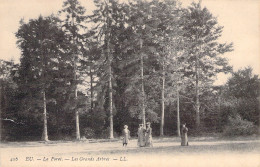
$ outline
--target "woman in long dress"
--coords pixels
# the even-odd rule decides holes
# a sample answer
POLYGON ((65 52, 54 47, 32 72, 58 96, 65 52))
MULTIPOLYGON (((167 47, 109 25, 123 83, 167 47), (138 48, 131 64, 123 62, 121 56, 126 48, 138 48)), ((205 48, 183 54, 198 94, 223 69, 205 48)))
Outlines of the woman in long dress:
POLYGON ((186 126, 186 124, 183 124, 181 131, 181 146, 188 146, 188 139, 187 135, 188 129, 186 126))
POLYGON ((124 127, 123 133, 122 131, 123 137, 123 148, 125 146, 126 147, 129 142, 130 136, 130 130, 129 132, 128 127, 126 124, 124 127))
POLYGON ((148 122, 147 125, 145 139, 145 146, 148 147, 153 147, 152 138, 152 128, 150 126, 150 122, 148 122))
POLYGON ((140 123, 138 130, 138 141, 137 145, 140 147, 146 146, 145 145, 145 130, 142 123, 141 125, 140 123))

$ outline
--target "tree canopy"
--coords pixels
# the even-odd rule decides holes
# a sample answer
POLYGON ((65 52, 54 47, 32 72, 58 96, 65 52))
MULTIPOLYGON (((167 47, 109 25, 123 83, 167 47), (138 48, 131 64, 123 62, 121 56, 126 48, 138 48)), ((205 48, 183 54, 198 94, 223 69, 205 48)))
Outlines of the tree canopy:
POLYGON ((152 122, 154 135, 180 135, 180 124, 186 123, 191 133, 200 132, 222 132, 230 122, 242 121, 245 125, 248 121, 255 125, 259 125, 259 77, 253 75, 251 67, 235 72, 222 55, 233 50, 233 44, 219 42, 224 27, 218 24, 218 20, 206 7, 202 8, 200 3, 192 3, 188 8, 183 8, 178 0, 169 0, 164 1, 154 0, 150 1, 132 0, 127 3, 122 3, 116 0, 94 0, 96 8, 91 15, 85 14, 86 8, 76 0, 66 0, 58 14, 46 17, 40 16, 27 22, 22 20, 16 34, 17 44, 22 51, 19 65, 12 62, 1 62, 1 88, 4 92, 1 96, 2 116, 6 117, 21 123, 20 127, 12 126, 3 122, 5 129, 11 129, 12 133, 6 133, 3 138, 7 140, 27 140, 40 139, 42 134, 45 140, 66 139, 79 139, 83 137, 115 138, 119 136, 124 125, 128 125, 134 133, 140 123, 152 122), (225 85, 217 87, 213 85, 217 73, 227 73, 232 72, 232 76, 225 85), (18 131, 24 131, 23 137, 18 135, 18 131), (237 120, 238 116, 242 120, 237 120))

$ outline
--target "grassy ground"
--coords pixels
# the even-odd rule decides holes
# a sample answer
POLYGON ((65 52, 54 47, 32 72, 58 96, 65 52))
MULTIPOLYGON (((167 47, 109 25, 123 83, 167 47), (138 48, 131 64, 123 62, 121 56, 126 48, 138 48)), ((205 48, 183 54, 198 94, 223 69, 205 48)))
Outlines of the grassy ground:
POLYGON ((189 142, 190 146, 186 147, 180 147, 180 138, 173 137, 169 138, 153 138, 154 148, 141 148, 137 147, 137 139, 132 139, 127 148, 123 148, 121 141, 116 139, 112 141, 106 140, 89 140, 77 142, 51 141, 46 143, 42 142, 15 142, 3 143, 0 145, 1 149, 1 167, 14 166, 23 166, 27 167, 32 166, 109 166, 169 166, 203 166, 207 167, 216 166, 228 166, 241 167, 248 166, 252 167, 256 166, 260 167, 260 140, 256 137, 244 137, 228 139, 224 138, 208 137, 193 137, 189 138, 189 142))

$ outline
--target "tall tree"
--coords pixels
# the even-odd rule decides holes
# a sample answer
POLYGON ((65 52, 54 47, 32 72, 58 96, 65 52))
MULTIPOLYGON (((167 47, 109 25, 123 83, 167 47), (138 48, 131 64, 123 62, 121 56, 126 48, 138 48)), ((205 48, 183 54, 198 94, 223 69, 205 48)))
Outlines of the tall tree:
POLYGON ((133 50, 133 55, 131 64, 132 63, 136 63, 136 59, 140 64, 139 66, 140 70, 139 74, 141 89, 141 115, 142 123, 145 124, 146 120, 146 98, 144 82, 145 74, 144 68, 145 64, 144 60, 148 58, 149 50, 148 52, 146 51, 150 49, 154 46, 149 45, 149 42, 151 42, 152 32, 154 30, 152 25, 151 10, 151 3, 144 1, 139 1, 135 0, 130 2, 129 14, 129 18, 127 22, 128 26, 129 24, 129 29, 131 29, 131 35, 129 39, 128 40, 128 45, 132 46, 131 50, 133 50), (133 48, 138 48, 139 50, 134 49, 133 48))
MULTIPOLYGON (((69 43, 70 41, 71 50, 69 50, 68 54, 71 54, 74 73, 74 78, 72 82, 74 86, 74 95, 75 101, 77 101, 78 95, 78 78, 77 74, 78 72, 77 68, 79 61, 79 54, 83 54, 81 53, 80 52, 80 46, 82 46, 82 35, 80 31, 84 30, 85 27, 83 23, 86 18, 85 13, 86 9, 82 6, 81 6, 78 0, 66 0, 63 4, 63 9, 59 12, 65 14, 65 20, 63 20, 64 25, 66 33, 68 37, 69 43)), ((76 105, 75 110, 76 130, 76 139, 80 141, 80 133, 79 116, 79 112, 76 105)))
POLYGON ((55 58, 60 52, 60 43, 62 31, 57 25, 57 19, 52 16, 51 17, 43 18, 41 15, 38 19, 34 20, 30 20, 27 24, 22 21, 19 29, 16 35, 18 39, 17 43, 21 50, 22 51, 21 64, 19 71, 20 84, 28 85, 29 91, 32 95, 33 91, 39 92, 37 94, 42 96, 41 105, 43 109, 43 140, 48 142, 47 117, 47 101, 46 92, 50 85, 53 78, 50 74, 55 67, 55 58), (33 87, 33 90, 29 89, 33 87))
POLYGON ((116 34, 113 34, 113 33, 120 23, 119 22, 119 18, 121 5, 119 4, 117 0, 96 0, 95 3, 98 9, 94 11, 93 15, 89 17, 93 22, 97 24, 97 26, 93 29, 96 33, 100 42, 102 50, 102 55, 104 55, 100 57, 100 65, 101 65, 100 69, 103 69, 103 72, 100 72, 100 80, 104 80, 106 82, 100 82, 100 86, 104 88, 104 87, 108 87, 109 111, 109 128, 110 126, 109 134, 109 138, 113 139, 114 137, 113 124, 114 126, 113 119, 113 114, 114 116, 113 108, 114 104, 113 103, 113 69, 112 64, 114 61, 115 54, 114 56, 115 51, 114 46, 115 48, 115 43, 117 43, 117 38, 116 34))
MULTIPOLYGON (((164 125, 165 105, 165 94, 169 94, 169 92, 166 92, 166 76, 169 76, 171 70, 177 71, 173 69, 178 68, 173 60, 177 60, 177 54, 180 49, 180 42, 177 41, 181 38, 181 31, 178 20, 180 19, 180 4, 176 1, 164 1, 162 2, 155 0, 152 3, 152 17, 157 19, 156 32, 154 36, 154 41, 157 45, 157 54, 156 58, 160 67, 161 89, 161 115, 160 132, 160 136, 164 135, 163 129, 164 125), (174 67, 169 69, 170 66, 174 67)), ((172 78, 172 82, 177 79, 172 78)))
POLYGON ((203 86, 204 85, 212 85, 212 82, 217 73, 230 71, 230 66, 228 66, 227 60, 219 56, 221 54, 232 51, 232 44, 222 44, 218 42, 218 40, 222 33, 223 27, 219 26, 216 18, 209 12, 207 8, 202 8, 200 4, 193 3, 188 9, 185 9, 183 17, 183 29, 185 32, 184 36, 190 44, 188 48, 189 56, 190 57, 187 61, 191 64, 187 69, 186 67, 187 73, 186 73, 195 83, 195 100, 196 122, 196 127, 199 128, 200 124, 200 110, 201 106, 200 97, 203 86))

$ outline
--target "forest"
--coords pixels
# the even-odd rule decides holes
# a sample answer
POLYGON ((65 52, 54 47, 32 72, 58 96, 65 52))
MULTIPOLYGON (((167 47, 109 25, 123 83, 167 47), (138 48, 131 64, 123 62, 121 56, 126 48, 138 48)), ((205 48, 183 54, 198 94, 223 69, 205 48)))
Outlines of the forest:
POLYGON ((186 123, 190 135, 219 134, 226 136, 235 136, 259 134, 260 80, 258 75, 253 74, 253 69, 249 67, 235 71, 223 55, 234 50, 233 43, 223 43, 219 42, 224 28, 206 7, 202 8, 200 3, 193 3, 184 8, 178 0, 153 0, 149 1, 141 0, 132 0, 125 2, 114 0, 93 0, 96 7, 92 14, 86 14, 87 7, 82 6, 78 0, 65 0, 59 12, 46 17, 40 16, 36 19, 31 19, 27 21, 21 19, 19 28, 15 34, 17 41, 17 46, 21 49, 20 64, 12 61, 0 60, 0 79, 1 141, 62 140, 76 140, 96 138, 106 138, 111 139, 120 137, 124 125, 128 125, 131 135, 135 137, 139 124, 150 122, 153 129, 153 136, 180 136, 180 125, 186 123), (225 84, 216 86, 215 82, 219 73, 232 74, 225 84))

